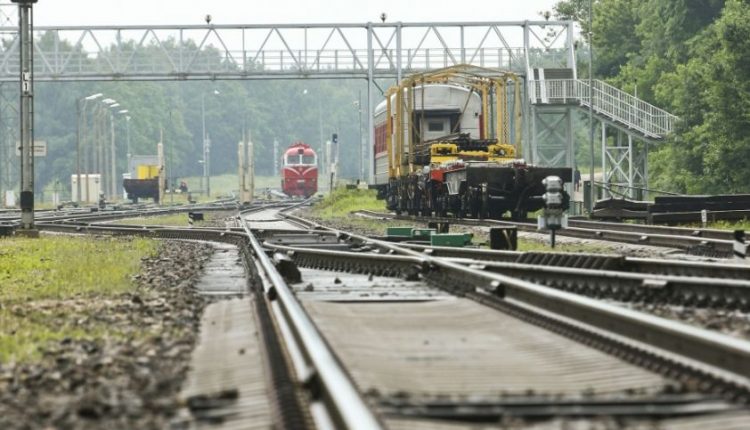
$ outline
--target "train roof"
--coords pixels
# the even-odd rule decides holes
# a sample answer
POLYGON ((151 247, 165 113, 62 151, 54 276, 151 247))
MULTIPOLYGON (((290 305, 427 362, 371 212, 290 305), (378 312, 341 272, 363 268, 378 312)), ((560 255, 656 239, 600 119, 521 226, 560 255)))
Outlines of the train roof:
MULTIPOLYGON (((437 89, 442 88, 450 92, 456 91, 457 92, 469 93, 470 89, 464 86, 452 84, 440 84, 430 83, 424 85, 425 88, 430 89, 437 89)), ((428 104, 428 107, 432 110, 449 109, 454 108, 463 109, 465 101, 459 105, 447 104, 438 105, 432 104, 428 104)), ((378 115, 385 111, 386 107, 386 100, 384 99, 375 108, 374 114, 378 115)), ((418 93, 421 89, 423 85, 417 85, 415 88, 415 93, 418 93)), ((479 94, 474 94, 475 97, 479 98, 479 94)), ((417 100, 417 104, 419 104, 421 100, 417 100)), ((390 97, 395 98, 395 94, 390 97)), ((407 87, 406 91, 409 91, 407 87)))
POLYGON ((309 144, 299 141, 290 145, 286 150, 284 154, 295 153, 300 153, 298 152, 301 148, 304 154, 309 155, 315 155, 315 152, 309 144))

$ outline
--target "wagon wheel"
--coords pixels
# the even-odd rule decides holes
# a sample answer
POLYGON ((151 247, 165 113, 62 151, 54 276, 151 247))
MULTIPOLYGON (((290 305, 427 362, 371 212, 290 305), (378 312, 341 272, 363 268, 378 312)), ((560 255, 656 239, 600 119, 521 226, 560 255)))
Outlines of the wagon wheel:
POLYGON ((519 210, 515 210, 511 212, 511 216, 513 220, 525 220, 528 216, 528 212, 524 210, 520 209, 519 210))

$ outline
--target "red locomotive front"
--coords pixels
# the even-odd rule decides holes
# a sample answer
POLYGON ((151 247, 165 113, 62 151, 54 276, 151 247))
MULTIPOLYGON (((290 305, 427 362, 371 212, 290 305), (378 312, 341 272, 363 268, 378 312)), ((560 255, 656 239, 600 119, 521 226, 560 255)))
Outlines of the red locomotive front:
POLYGON ((307 198, 311 196, 317 192, 317 182, 318 174, 316 154, 310 146, 302 142, 295 142, 287 149, 283 155, 282 164, 283 168, 282 179, 282 189, 284 193, 292 197, 299 196, 307 198))

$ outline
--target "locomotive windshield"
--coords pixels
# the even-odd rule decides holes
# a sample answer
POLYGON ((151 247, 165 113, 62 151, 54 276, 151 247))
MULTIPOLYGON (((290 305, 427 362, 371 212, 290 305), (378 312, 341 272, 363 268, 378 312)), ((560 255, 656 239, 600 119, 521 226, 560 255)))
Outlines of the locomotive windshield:
POLYGON ((291 154, 286 156, 286 165, 311 165, 316 163, 315 155, 303 155, 291 154))

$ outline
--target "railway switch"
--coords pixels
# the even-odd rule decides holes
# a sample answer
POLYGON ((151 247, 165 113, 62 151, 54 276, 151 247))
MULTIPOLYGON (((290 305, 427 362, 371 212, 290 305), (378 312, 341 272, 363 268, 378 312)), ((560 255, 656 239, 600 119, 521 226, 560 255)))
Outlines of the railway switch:
POLYGON ((497 250, 511 250, 513 251, 517 250, 517 228, 514 226, 505 226, 501 227, 493 227, 489 229, 490 249, 497 250))

